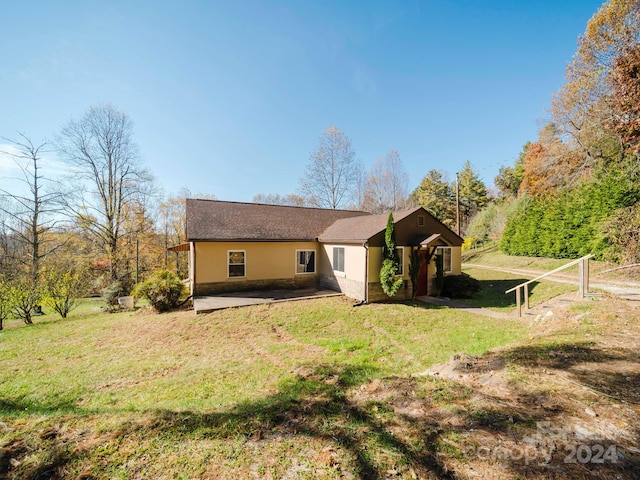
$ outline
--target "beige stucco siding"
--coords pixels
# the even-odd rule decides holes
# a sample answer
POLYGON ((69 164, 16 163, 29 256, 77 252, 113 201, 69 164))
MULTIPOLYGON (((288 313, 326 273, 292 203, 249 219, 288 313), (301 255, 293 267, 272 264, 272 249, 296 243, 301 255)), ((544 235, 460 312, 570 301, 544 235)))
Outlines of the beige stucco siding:
POLYGON ((347 296, 359 300, 365 300, 366 296, 366 287, 365 280, 367 264, 366 258, 367 252, 363 245, 321 244, 320 265, 320 285, 325 288, 329 288, 343 293, 347 296), (345 249, 344 260, 344 272, 334 271, 332 261, 334 247, 345 249))
POLYGON ((365 248, 361 245, 349 245, 327 244, 321 244, 320 246, 322 253, 320 256, 321 261, 320 266, 320 273, 335 273, 336 276, 345 277, 360 281, 364 281, 366 264, 366 253, 365 248), (332 265, 333 251, 333 247, 341 247, 345 249, 345 259, 344 272, 335 272, 332 265))
POLYGON ((296 274, 296 250, 312 250, 316 252, 316 274, 318 269, 318 249, 319 245, 315 242, 195 242, 195 284, 207 283, 237 281, 279 279, 295 277, 313 276, 314 274, 296 274), (228 255, 228 251, 245 251, 245 277, 228 277, 228 255))
POLYGON ((450 274, 455 275, 459 275, 462 273, 461 264, 461 259, 462 247, 451 247, 452 251, 452 270, 450 274))
MULTIPOLYGON (((368 281, 371 283, 379 282, 380 278, 379 274, 382 266, 383 256, 383 247, 369 247, 368 281)), ((401 259, 403 268, 402 279, 409 280, 409 263, 411 247, 405 246, 407 247, 403 247, 403 258, 401 259)), ((400 244, 398 247, 402 247, 400 244)))

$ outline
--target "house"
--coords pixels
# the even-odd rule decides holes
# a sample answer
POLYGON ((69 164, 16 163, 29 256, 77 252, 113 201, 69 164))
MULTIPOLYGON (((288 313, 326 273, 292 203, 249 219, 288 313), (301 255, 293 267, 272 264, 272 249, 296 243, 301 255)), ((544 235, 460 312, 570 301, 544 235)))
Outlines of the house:
MULTIPOLYGON (((172 248, 174 251, 189 251, 189 284, 193 295, 204 295, 234 291, 281 288, 303 288, 312 287, 327 288, 341 292, 353 299, 370 302, 388 298, 382 291, 379 280, 385 232, 388 214, 373 215, 366 212, 193 199, 186 199, 186 221, 187 243, 172 248)), ((399 273, 405 281, 403 287, 395 298, 404 299, 411 297, 409 262, 411 249, 417 249, 430 260, 437 249, 444 255, 445 274, 460 274, 462 239, 421 207, 394 212, 395 231, 401 268, 399 273)), ((435 273, 434 261, 423 264, 417 294, 425 295, 435 273)))

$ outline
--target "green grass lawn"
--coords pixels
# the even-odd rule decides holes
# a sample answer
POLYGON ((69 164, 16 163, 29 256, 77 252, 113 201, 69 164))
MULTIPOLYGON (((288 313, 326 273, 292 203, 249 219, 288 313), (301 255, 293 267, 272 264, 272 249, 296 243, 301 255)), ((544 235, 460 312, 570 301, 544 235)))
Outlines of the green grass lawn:
MULTIPOLYGON (((463 263, 467 263, 499 267, 509 269, 520 269, 547 272, 563 266, 575 259, 559 259, 539 257, 515 256, 508 255, 498 250, 497 245, 493 244, 486 247, 464 251, 462 255, 462 259, 463 263)), ((639 276, 640 269, 636 268, 632 269, 625 269, 609 272, 608 270, 619 266, 611 263, 592 259, 589 262, 591 275, 597 275, 599 278, 613 280, 639 280, 639 276)), ((577 277, 579 266, 575 265, 560 272, 559 274, 577 277)))
MULTIPOLYGON (((332 298, 226 310, 196 317, 192 312, 157 314, 140 312, 102 313, 97 300, 87 300, 64 321, 51 315, 35 318, 35 324, 27 327, 11 320, 0 336, 0 478, 35 478, 49 469, 70 478, 204 478, 216 472, 222 478, 277 476, 294 467, 291 462, 311 451, 344 450, 346 459, 340 470, 326 468, 327 476, 358 476, 371 469, 378 471, 409 462, 405 448, 419 448, 421 440, 402 448, 394 438, 378 432, 369 415, 393 417, 382 405, 355 406, 347 399, 351 392, 376 379, 412 375, 459 352, 478 354, 521 338, 525 329, 515 321, 488 319, 449 309, 409 304, 374 304, 354 308, 347 300, 332 298), (254 444, 265 436, 270 441, 254 444)), ((423 379, 412 388, 436 388, 423 379)))
MULTIPOLYGON (((573 259, 558 259, 538 257, 516 256, 508 255, 498 250, 496 244, 488 247, 464 251, 462 261, 466 262, 492 266, 516 269, 528 269, 544 271, 550 271, 569 263, 573 259)), ((575 266, 567 269, 565 273, 577 272, 579 267, 575 266)))
MULTIPOLYGON (((499 311, 513 311, 516 307, 515 291, 508 294, 504 292, 530 279, 522 276, 480 268, 466 267, 463 272, 480 281, 481 289, 472 299, 458 301, 464 304, 476 307, 481 307, 499 311)), ((543 278, 540 282, 534 282, 529 285, 529 301, 531 307, 540 304, 549 299, 568 292, 577 291, 577 286, 553 282, 543 278)))

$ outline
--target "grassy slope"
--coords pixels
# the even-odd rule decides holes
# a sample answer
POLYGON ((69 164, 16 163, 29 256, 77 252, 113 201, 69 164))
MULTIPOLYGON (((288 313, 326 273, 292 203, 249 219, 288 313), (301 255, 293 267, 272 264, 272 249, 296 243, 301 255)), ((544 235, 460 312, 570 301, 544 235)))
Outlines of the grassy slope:
MULTIPOLYGON (((530 270, 544 272, 550 271, 563 266, 570 262, 570 259, 558 259, 541 257, 511 256, 499 251, 495 244, 484 248, 480 248, 463 252, 462 263, 476 264, 514 269, 530 270)), ((607 262, 597 261, 592 259, 589 261, 591 274, 596 275, 603 279, 618 280, 640 280, 640 268, 624 269, 612 272, 600 273, 619 266, 607 262)), ((577 276, 579 265, 575 265, 561 272, 561 274, 566 275, 577 276)))
MULTIPOLYGON (((0 334, 0 412, 5 428, 0 430, 0 439, 6 450, 22 444, 24 451, 0 455, 0 472, 8 470, 10 478, 27 478, 49 468, 72 477, 84 473, 87 478, 131 478, 137 474, 157 478, 207 476, 212 469, 230 477, 235 468, 250 469, 256 460, 245 452, 245 443, 296 405, 324 398, 343 399, 345 390, 388 375, 410 375, 463 350, 474 355, 522 336, 523 326, 512 322, 491 320, 449 310, 402 304, 378 304, 354 308, 346 301, 336 298, 229 310, 196 317, 190 311, 162 315, 135 313, 103 314, 90 303, 64 321, 41 316, 31 328, 12 324, 0 334), (9 458, 20 458, 21 463, 9 468, 9 458)), ((314 451, 341 446, 330 440, 341 428, 356 429, 363 422, 355 418, 343 425, 344 404, 329 400, 326 415, 317 412, 313 427, 319 430, 309 438, 314 451), (336 414, 341 418, 332 425, 328 423, 336 414)), ((287 458, 292 439, 280 437, 259 454, 287 458)), ((356 473, 370 467, 368 461, 357 457, 343 471, 356 473)), ((273 465, 274 472, 291 467, 287 459, 273 465)), ((394 459, 370 461, 376 465, 396 464, 394 459)), ((270 468, 266 459, 257 468, 270 468)))
MULTIPOLYGON (((472 299, 459 302, 470 306, 488 308, 493 310, 510 312, 516 308, 516 298, 514 293, 505 294, 506 291, 530 279, 522 276, 479 268, 465 267, 464 272, 480 281, 481 291, 472 299)), ((576 290, 575 286, 547 281, 541 281, 530 284, 529 289, 529 299, 531 308, 551 298, 576 290)))
MULTIPOLYGON (((489 319, 454 310, 406 304, 375 304, 354 308, 348 301, 332 298, 228 310, 200 316, 184 311, 159 315, 142 312, 103 314, 95 301, 85 302, 67 321, 42 316, 30 328, 11 321, 0 339, 0 478, 153 479, 198 478, 548 478, 551 471, 556 478, 631 478, 640 464, 625 450, 625 462, 617 464, 566 464, 560 449, 549 466, 523 460, 511 462, 469 455, 482 447, 496 453, 507 447, 516 452, 540 420, 567 428, 600 428, 604 437, 597 442, 625 447, 640 438, 640 430, 634 430, 640 409, 614 399, 619 396, 630 402, 640 397, 640 364, 637 360, 638 343, 640 323, 633 306, 604 302, 590 302, 536 323, 489 319), (477 370, 476 384, 413 375, 460 352, 479 355, 487 351, 487 371, 477 370), (597 411, 600 427, 587 423, 586 407, 597 411)), ((490 291, 477 301, 494 304, 496 299, 490 291)), ((553 292, 536 288, 540 300, 553 292)))

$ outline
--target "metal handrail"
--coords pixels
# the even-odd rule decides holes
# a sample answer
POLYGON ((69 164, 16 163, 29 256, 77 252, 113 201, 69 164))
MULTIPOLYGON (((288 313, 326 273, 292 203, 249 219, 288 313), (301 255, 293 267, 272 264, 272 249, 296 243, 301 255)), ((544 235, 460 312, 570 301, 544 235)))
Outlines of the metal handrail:
POLYGON ((521 284, 506 291, 505 290, 505 294, 514 291, 519 288, 526 285, 530 284, 543 278, 563 270, 579 263, 584 260, 592 258, 596 255, 592 254, 589 254, 573 261, 567 264, 537 277, 521 284))
POLYGON ((578 282, 579 286, 579 293, 583 298, 588 291, 589 279, 589 273, 588 260, 594 257, 594 254, 589 254, 560 267, 514 287, 504 292, 507 293, 516 291, 516 302, 518 317, 522 317, 521 298, 521 289, 525 290, 524 291, 525 309, 529 309, 529 284, 568 268, 574 265, 578 264, 580 265, 578 282))

